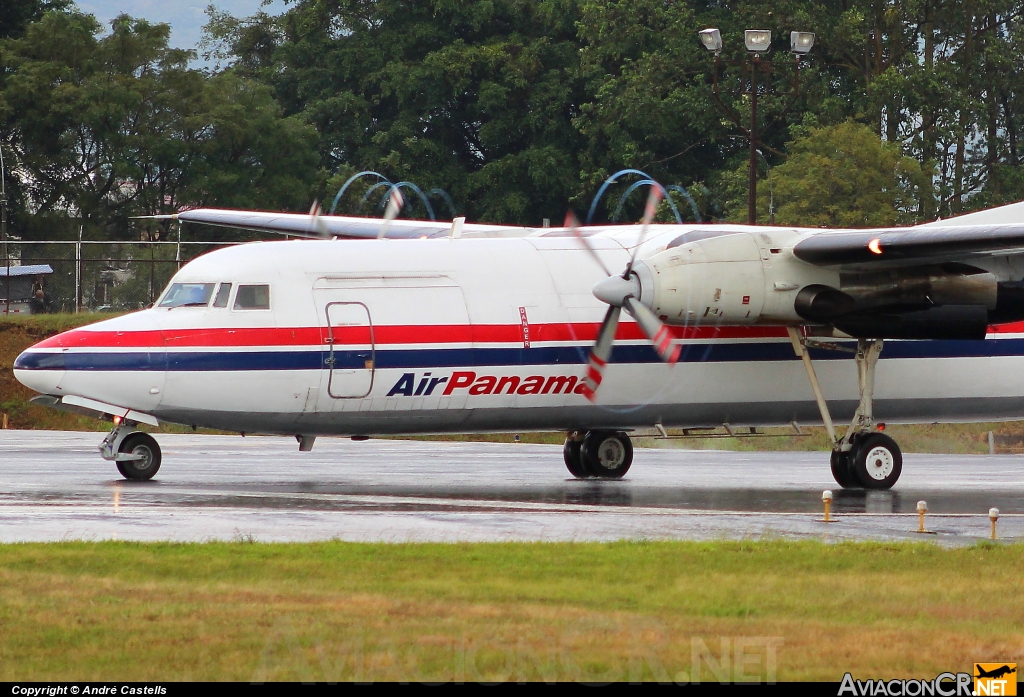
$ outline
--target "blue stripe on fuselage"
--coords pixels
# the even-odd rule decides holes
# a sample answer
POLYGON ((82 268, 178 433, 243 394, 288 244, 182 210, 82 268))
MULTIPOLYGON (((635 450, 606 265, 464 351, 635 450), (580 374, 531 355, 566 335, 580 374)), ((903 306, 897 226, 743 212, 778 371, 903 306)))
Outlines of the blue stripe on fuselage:
MULTIPOLYGON (((26 352, 19 356, 14 367, 23 370, 115 371, 229 371, 314 370, 326 367, 330 352, 321 350, 277 351, 224 351, 205 350, 190 352, 109 352, 69 351, 60 353, 26 352)), ((581 365, 586 363, 591 346, 564 346, 560 347, 517 348, 377 349, 373 355, 376 367, 382 369, 548 365, 581 365)), ((885 344, 882 359, 1024 356, 1024 339, 990 339, 981 341, 892 341, 885 344)), ((742 343, 684 344, 680 362, 716 362, 797 360, 789 342, 740 342, 742 343)), ((610 362, 621 364, 657 363, 660 359, 650 345, 619 345, 614 348, 610 362)), ((335 369, 362 369, 370 350, 334 351, 335 369)), ((815 360, 849 360, 849 354, 815 349, 811 353, 815 360)))

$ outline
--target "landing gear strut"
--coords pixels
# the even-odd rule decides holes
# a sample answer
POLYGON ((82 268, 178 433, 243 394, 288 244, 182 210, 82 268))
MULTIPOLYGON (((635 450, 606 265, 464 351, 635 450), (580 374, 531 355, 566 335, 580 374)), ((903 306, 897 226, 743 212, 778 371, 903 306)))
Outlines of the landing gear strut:
POLYGON ((592 478, 617 479, 623 477, 630 468, 633 456, 633 447, 627 434, 622 432, 604 431, 595 430, 584 433, 578 431, 570 433, 567 438, 563 450, 564 459, 568 470, 575 478, 592 478))
MULTIPOLYGON (((808 341, 799 335, 795 328, 788 329, 795 352, 802 360, 826 429, 833 445, 831 457, 831 470, 836 483, 845 488, 890 489, 899 478, 902 470, 902 454, 894 439, 878 431, 873 418, 873 398, 876 365, 883 346, 882 339, 859 339, 855 357, 858 373, 860 401, 851 423, 842 438, 838 438, 825 400, 821 391, 808 351, 808 341)), ((840 348, 823 344, 822 348, 840 348)))
POLYGON ((154 438, 146 433, 134 431, 138 423, 122 418, 99 446, 100 454, 104 459, 114 461, 119 471, 126 479, 140 481, 150 480, 160 468, 162 457, 160 447, 154 438))

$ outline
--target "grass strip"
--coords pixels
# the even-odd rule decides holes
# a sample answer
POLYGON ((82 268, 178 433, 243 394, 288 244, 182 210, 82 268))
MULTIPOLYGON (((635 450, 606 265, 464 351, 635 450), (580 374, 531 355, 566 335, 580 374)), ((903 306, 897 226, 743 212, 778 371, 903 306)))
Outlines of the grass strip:
POLYGON ((859 677, 932 677, 944 670, 969 670, 974 661, 1024 659, 1024 585, 1019 582, 1024 546, 987 544, 951 550, 927 544, 769 541, 438 544, 90 543, 0 545, 0 680, 406 680, 411 681, 561 679, 682 681, 748 678, 839 680, 847 669, 859 677))

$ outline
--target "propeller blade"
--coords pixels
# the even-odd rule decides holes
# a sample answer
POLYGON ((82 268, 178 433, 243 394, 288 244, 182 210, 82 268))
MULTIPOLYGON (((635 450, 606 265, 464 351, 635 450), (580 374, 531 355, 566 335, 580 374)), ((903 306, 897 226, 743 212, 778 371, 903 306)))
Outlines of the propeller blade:
POLYGON ((637 242, 630 260, 621 276, 627 280, 637 256, 639 250, 648 233, 649 227, 656 213, 663 196, 661 186, 653 185, 650 190, 642 222, 642 227, 637 242))
POLYGON ((640 247, 645 239, 663 195, 660 187, 652 187, 646 204, 641 231, 631 257, 621 277, 610 272, 586 238, 580 234, 578 221, 571 211, 566 216, 565 225, 609 277, 596 286, 594 291, 596 296, 609 304, 608 308, 589 358, 587 374, 584 380, 583 394, 593 403, 596 399, 596 393, 602 381, 604 370, 610 357, 620 315, 623 308, 635 319, 652 343, 659 356, 670 365, 676 363, 681 353, 681 347, 673 342, 671 331, 653 312, 637 300, 628 286, 621 288, 623 281, 628 281, 640 247), (620 306, 617 299, 625 294, 620 306))
POLYGON ((569 211, 566 216, 564 226, 569 228, 575 238, 581 245, 591 256, 602 270, 609 276, 613 275, 598 255, 596 251, 590 244, 589 240, 580 233, 580 227, 578 219, 572 211, 569 211))
POLYGON ((314 232, 324 238, 331 237, 322 219, 322 210, 318 201, 314 200, 310 210, 311 226, 311 232, 314 232))
POLYGON ((621 310, 619 306, 609 306, 608 310, 600 328, 596 342, 589 357, 587 374, 584 380, 583 394, 592 402, 596 400, 596 392, 603 379, 603 373, 610 356, 621 310))
POLYGON ((398 214, 404 205, 404 198, 398 188, 393 188, 390 195, 384 214, 384 221, 376 239, 382 239, 386 236, 390 223, 398 214))
POLYGON ((681 352, 681 346, 674 343, 671 331, 651 310, 631 296, 625 299, 623 306, 636 321, 649 339, 661 359, 670 365, 674 365, 679 359, 681 352))

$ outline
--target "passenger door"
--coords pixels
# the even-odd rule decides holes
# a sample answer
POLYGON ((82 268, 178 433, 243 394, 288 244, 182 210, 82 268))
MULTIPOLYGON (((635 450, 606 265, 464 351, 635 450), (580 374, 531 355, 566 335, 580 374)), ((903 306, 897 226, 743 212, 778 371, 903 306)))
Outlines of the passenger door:
POLYGON ((334 398, 365 398, 372 389, 375 371, 375 347, 373 327, 368 307, 361 302, 343 301, 333 301, 326 304, 327 334, 325 341, 329 347, 326 364, 329 369, 328 394, 334 398))

